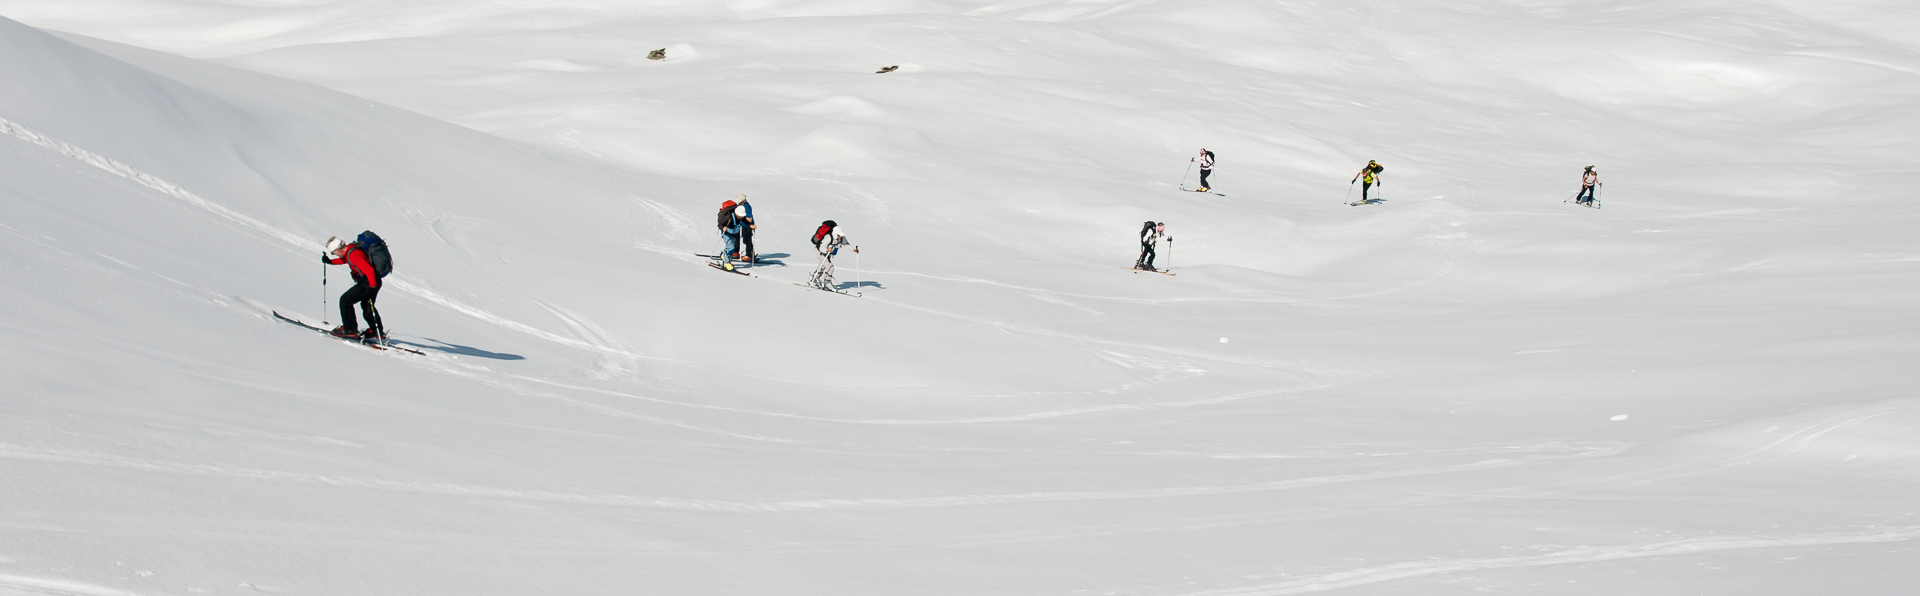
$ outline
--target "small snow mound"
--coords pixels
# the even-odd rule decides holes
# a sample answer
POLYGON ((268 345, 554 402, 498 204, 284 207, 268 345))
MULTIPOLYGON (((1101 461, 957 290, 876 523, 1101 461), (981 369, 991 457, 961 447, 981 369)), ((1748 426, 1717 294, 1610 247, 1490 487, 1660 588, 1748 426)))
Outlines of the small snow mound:
POLYGON ((837 95, 828 98, 803 105, 786 109, 796 113, 817 116, 836 115, 860 117, 877 117, 885 114, 884 110, 872 102, 852 95, 837 95))
POLYGON ((910 72, 925 72, 927 69, 923 66, 911 62, 899 64, 897 69, 895 72, 905 73, 910 72))
POLYGON ((1773 464, 1818 469, 1842 462, 1875 468, 1877 474, 1912 477, 1919 473, 1909 463, 1920 456, 1920 442, 1910 430, 1920 423, 1920 399, 1908 398, 1835 405, 1746 420, 1686 435, 1649 447, 1648 452, 1681 455, 1701 461, 1738 461, 1749 464, 1773 464))
POLYGON ((1221 337, 1219 340, 1220 343, 1229 343, 1229 338, 1225 337, 1221 337))
POLYGON ((1623 414, 1615 415, 1610 418, 1611 421, 1619 421, 1624 420, 1629 418, 1629 415, 1623 414))

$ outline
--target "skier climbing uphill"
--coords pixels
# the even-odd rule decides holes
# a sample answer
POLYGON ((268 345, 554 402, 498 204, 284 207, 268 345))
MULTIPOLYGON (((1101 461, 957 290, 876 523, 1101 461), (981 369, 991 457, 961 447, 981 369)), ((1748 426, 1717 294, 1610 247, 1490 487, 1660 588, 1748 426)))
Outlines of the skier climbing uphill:
POLYGON ((734 200, 728 200, 723 203, 717 215, 717 225, 725 245, 719 257, 721 268, 727 271, 735 270, 731 260, 738 259, 739 243, 745 217, 745 211, 734 200))
POLYGON ((1153 264, 1156 257, 1156 251, 1158 242, 1165 232, 1165 223, 1156 224, 1152 221, 1147 221, 1140 232, 1141 252, 1134 269, 1148 271, 1158 271, 1153 264))
POLYGON ((1576 195, 1576 203, 1582 204, 1588 206, 1593 206, 1596 187, 1601 185, 1598 181, 1598 176, 1594 169, 1595 166, 1590 165, 1585 167, 1582 177, 1582 185, 1580 191, 1576 195))
POLYGON ((1369 203, 1368 190, 1377 183, 1384 186, 1384 183, 1375 176, 1383 171, 1384 167, 1379 164, 1375 161, 1370 160, 1354 178, 1362 182, 1362 199, 1355 205, 1362 204, 1369 203))
MULTIPOLYGON (((844 231, 834 220, 826 220, 819 226, 811 239, 819 257, 819 264, 810 279, 809 285, 823 290, 839 292, 838 287, 834 279, 835 266, 833 259, 841 247, 849 245, 851 241, 844 235, 844 231)), ((857 246, 852 249, 856 254, 860 251, 857 246)))
POLYGON ((1195 192, 1206 192, 1211 190, 1208 179, 1212 168, 1215 162, 1215 157, 1213 153, 1201 147, 1199 156, 1190 161, 1198 161, 1200 174, 1198 187, 1195 192))
POLYGON ((741 244, 740 259, 748 263, 757 263, 757 253, 755 249, 753 239, 757 226, 755 222, 752 207, 745 194, 741 193, 734 198, 738 203, 736 210, 741 220, 740 237, 741 244))
POLYGON ((327 243, 328 254, 322 255, 322 262, 331 265, 347 265, 355 284, 339 297, 339 306, 342 324, 329 333, 337 337, 368 340, 383 339, 387 336, 375 306, 383 274, 391 271, 391 260, 383 240, 370 231, 362 233, 356 241, 350 243, 333 236, 327 243), (359 331, 353 308, 358 305, 368 324, 364 335, 359 331))

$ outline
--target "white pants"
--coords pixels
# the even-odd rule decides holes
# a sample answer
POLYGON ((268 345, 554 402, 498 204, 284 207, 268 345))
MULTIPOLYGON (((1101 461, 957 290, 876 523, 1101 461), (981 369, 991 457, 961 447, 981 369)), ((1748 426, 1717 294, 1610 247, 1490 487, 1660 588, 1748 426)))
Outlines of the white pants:
POLYGON ((829 252, 820 252, 819 257, 819 263, 811 279, 814 286, 830 290, 838 290, 837 285, 834 281, 835 266, 833 260, 833 254, 829 252))

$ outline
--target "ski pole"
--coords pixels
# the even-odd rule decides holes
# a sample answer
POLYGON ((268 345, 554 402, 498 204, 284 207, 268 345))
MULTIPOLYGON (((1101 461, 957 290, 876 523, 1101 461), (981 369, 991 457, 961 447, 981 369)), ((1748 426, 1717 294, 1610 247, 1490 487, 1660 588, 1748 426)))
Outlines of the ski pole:
POLYGON ((377 343, 383 346, 387 345, 386 333, 384 327, 384 319, 380 315, 374 301, 370 300, 365 303, 373 316, 373 320, 369 322, 369 328, 375 332, 377 343), (377 325, 375 321, 379 322, 377 325))
POLYGON ((1351 192, 1354 186, 1357 182, 1357 178, 1350 182, 1349 190, 1342 202, 1351 205, 1351 192))
POLYGON ((1191 172, 1194 160, 1190 158, 1189 166, 1184 173, 1179 186, 1180 190, 1186 190, 1184 187, 1184 181, 1191 172))
POLYGON ((860 274, 861 266, 861 254, 858 246, 855 246, 856 262, 856 267, 855 271, 856 277, 855 290, 861 288, 860 274))
POLYGON ((1174 238, 1168 235, 1169 253, 1169 258, 1167 264, 1167 269, 1172 269, 1172 260, 1174 257, 1174 238))
POLYGON ((323 305, 321 313, 322 315, 322 326, 324 327, 327 323, 325 316, 327 309, 328 300, 327 295, 327 282, 328 272, 327 267, 328 263, 323 262, 323 284, 322 291, 323 305))

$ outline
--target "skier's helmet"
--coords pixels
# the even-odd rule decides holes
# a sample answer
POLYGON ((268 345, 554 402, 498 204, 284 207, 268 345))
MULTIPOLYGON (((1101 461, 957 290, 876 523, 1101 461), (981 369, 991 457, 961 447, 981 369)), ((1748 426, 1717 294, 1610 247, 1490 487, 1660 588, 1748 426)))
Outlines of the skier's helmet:
POLYGON ((337 251, 348 243, 336 237, 330 237, 326 244, 326 251, 330 253, 337 251))
POLYGON ((1585 167, 1585 171, 1592 171, 1595 167, 1596 166, 1590 165, 1585 167))

